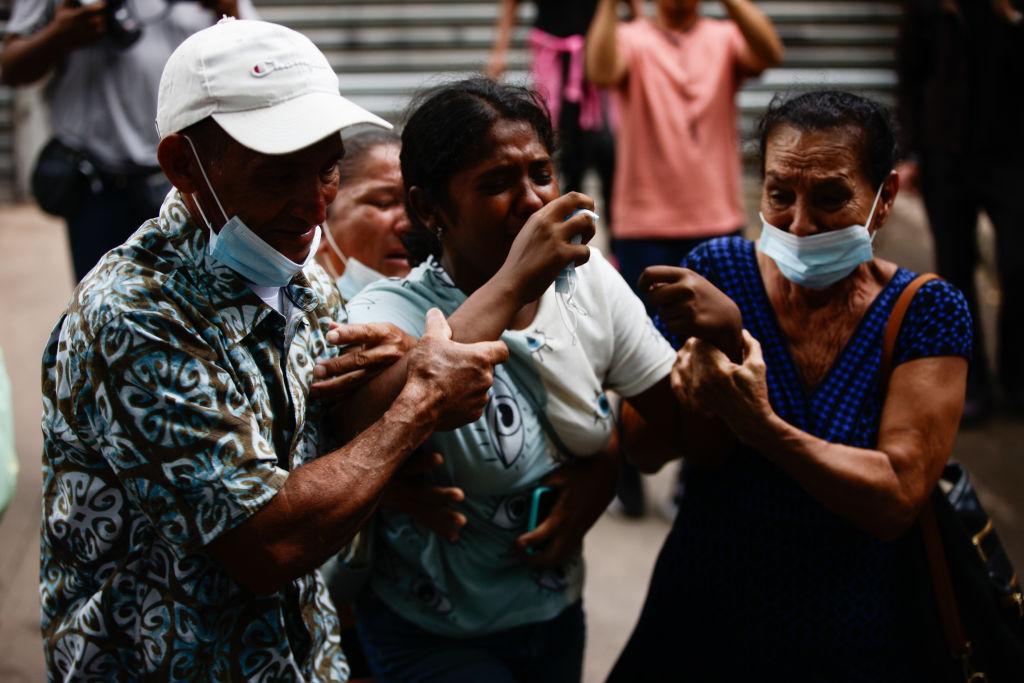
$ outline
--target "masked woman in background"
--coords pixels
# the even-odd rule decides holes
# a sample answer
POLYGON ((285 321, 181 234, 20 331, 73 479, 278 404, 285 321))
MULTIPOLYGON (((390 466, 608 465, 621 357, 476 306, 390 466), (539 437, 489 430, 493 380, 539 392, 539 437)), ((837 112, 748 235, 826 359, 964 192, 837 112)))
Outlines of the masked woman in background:
POLYGON ((335 280, 344 299, 349 301, 365 286, 383 277, 402 277, 409 272, 408 254, 400 239, 411 228, 404 206, 404 196, 399 159, 401 140, 391 132, 374 130, 360 133, 345 139, 345 153, 339 165, 340 185, 337 197, 328 208, 326 229, 317 258, 335 280))
MULTIPOLYGON (((708 416, 690 438, 720 434, 716 466, 687 463, 687 488, 675 524, 661 551, 640 621, 609 680, 630 682, 672 679, 730 681, 772 680, 893 682, 943 680, 928 667, 945 659, 928 656, 931 634, 910 600, 918 584, 931 580, 914 561, 913 542, 901 542, 936 485, 952 449, 963 404, 971 337, 971 320, 963 295, 946 281, 930 281, 918 290, 903 320, 893 354, 891 379, 880 375, 884 330, 894 303, 916 274, 873 255, 872 240, 889 216, 899 187, 893 131, 884 107, 848 93, 814 92, 771 103, 759 129, 764 182, 760 204, 763 228, 758 244, 736 237, 713 240, 691 252, 682 265, 704 276, 739 305, 746 331, 743 363, 736 365, 702 341, 685 339, 672 376, 679 398, 708 416)), ((678 299, 663 286, 650 293, 671 331, 678 299)), ((647 289, 654 278, 662 282, 683 270, 666 266, 647 269, 640 282, 647 289)), ((662 462, 638 463, 653 471, 662 462)))

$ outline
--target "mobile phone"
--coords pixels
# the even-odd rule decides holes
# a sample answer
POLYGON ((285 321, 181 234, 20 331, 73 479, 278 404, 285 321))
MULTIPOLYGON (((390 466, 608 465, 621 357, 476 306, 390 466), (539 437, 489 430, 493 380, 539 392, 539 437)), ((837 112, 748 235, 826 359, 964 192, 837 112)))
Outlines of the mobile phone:
MULTIPOLYGON (((532 531, 549 515, 554 504, 557 494, 556 490, 551 487, 545 486, 538 486, 533 491, 531 495, 529 513, 527 527, 527 531, 532 531)), ((536 549, 531 546, 526 549, 527 555, 535 555, 536 549)))

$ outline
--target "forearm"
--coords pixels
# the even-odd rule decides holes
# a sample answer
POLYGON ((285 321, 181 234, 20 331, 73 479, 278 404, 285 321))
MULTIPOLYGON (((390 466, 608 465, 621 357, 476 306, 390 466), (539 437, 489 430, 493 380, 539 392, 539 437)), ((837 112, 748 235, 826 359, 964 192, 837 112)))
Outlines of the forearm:
POLYGON ((668 462, 682 457, 691 463, 708 466, 720 464, 734 449, 736 440, 721 421, 686 408, 677 399, 666 378, 647 391, 624 402, 622 410, 622 448, 628 459, 644 473, 655 473, 668 462))
POLYGON ((797 429, 773 413, 764 423, 740 437, 744 441, 791 476, 802 488, 826 507, 852 524, 877 537, 887 540, 895 539, 912 525, 927 495, 926 487, 915 485, 924 479, 924 458, 911 459, 905 468, 897 468, 894 459, 881 450, 861 448, 831 443, 797 429))
MULTIPOLYGON (((470 296, 448 319, 454 341, 462 343, 497 340, 510 325, 513 318, 521 307, 514 285, 499 273, 470 296)), ((405 384, 407 373, 407 359, 403 358, 367 382, 344 402, 332 409, 331 419, 343 438, 350 438, 378 419, 397 397, 405 384)), ((441 415, 439 429, 452 428, 441 415)))
POLYGON ((26 85, 41 79, 57 65, 67 52, 63 45, 59 35, 52 22, 36 33, 29 36, 9 36, 5 39, 2 54, 0 58, 0 70, 3 82, 7 85, 15 86, 26 85))
POLYGON ((655 473, 670 461, 681 458, 692 464, 703 466, 716 466, 722 464, 735 448, 736 440, 720 420, 680 409, 669 433, 662 429, 647 427, 638 435, 633 435, 623 447, 627 457, 643 473, 655 473))
POLYGON ((511 38, 512 29, 515 23, 518 0, 502 0, 502 2, 495 28, 495 40, 492 53, 492 58, 499 57, 503 63, 507 53, 511 38))
POLYGON ((751 0, 722 0, 730 19, 736 24, 749 48, 761 63, 761 70, 774 66, 781 62, 783 54, 783 44, 770 20, 751 0))
POLYGON ((515 316, 525 303, 520 300, 517 289, 510 279, 504 276, 503 271, 497 274, 467 298, 449 318, 449 324, 452 330, 452 340, 462 343, 497 340, 510 327, 515 316))
POLYGON ((601 0, 596 11, 586 38, 585 57, 586 73, 589 81, 599 86, 610 87, 617 85, 625 72, 618 49, 616 32, 618 23, 617 8, 617 0, 601 0))
POLYGON ((381 418, 345 446, 293 471, 284 486, 266 506, 240 526, 212 543, 210 549, 240 584, 256 593, 264 594, 276 592, 286 583, 310 572, 352 539, 375 509, 383 489, 400 465, 433 431, 437 418, 434 409, 437 400, 425 391, 410 390, 404 393, 381 418))

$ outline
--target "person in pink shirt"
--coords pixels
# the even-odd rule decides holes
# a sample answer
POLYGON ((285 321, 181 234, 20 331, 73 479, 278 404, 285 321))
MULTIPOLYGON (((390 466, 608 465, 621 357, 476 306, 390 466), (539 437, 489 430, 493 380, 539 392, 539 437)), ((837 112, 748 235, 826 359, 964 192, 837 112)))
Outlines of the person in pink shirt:
POLYGON ((735 232, 744 222, 740 182, 740 162, 735 95, 744 78, 757 75, 782 60, 783 46, 770 20, 750 0, 721 0, 730 18, 721 20, 699 16, 697 0, 656 0, 656 16, 625 23, 618 21, 617 4, 622 0, 601 0, 587 36, 586 65, 588 78, 595 84, 615 89, 620 118, 612 221, 615 253, 624 277, 633 285, 645 266, 655 264, 677 264, 699 241, 735 232))
MULTIPOLYGON (((600 0, 586 38, 586 77, 596 85, 614 89, 619 121, 616 137, 616 165, 611 206, 612 249, 623 277, 634 289, 642 271, 649 265, 678 265, 689 251, 707 239, 738 232, 745 221, 741 197, 740 160, 735 96, 744 78, 758 75, 781 61, 783 45, 770 20, 750 0, 721 0, 730 18, 723 20, 701 17, 697 0, 656 0, 656 16, 623 23, 618 19, 619 0, 600 0)), ((629 467, 620 472, 618 497, 627 516, 644 515, 644 496, 639 474, 629 467)))

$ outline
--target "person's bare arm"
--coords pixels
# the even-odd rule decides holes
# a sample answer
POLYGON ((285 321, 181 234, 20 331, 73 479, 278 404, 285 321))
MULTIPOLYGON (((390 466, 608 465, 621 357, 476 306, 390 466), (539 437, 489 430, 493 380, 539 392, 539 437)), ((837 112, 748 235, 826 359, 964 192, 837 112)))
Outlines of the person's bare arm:
POLYGON ((99 40, 105 33, 105 2, 100 2, 85 6, 74 5, 70 0, 56 7, 52 20, 38 31, 30 35, 9 35, 5 38, 0 58, 0 72, 4 84, 13 86, 26 85, 39 80, 53 69, 71 51, 99 40))
POLYGON ((784 50, 782 42, 770 19, 750 0, 722 0, 730 19, 736 23, 745 41, 745 49, 740 52, 738 59, 740 66, 744 73, 754 76, 758 75, 768 68, 778 65, 782 61, 784 50))
POLYGON ((616 34, 619 21, 617 14, 618 0, 600 0, 586 37, 585 58, 586 75, 589 81, 601 87, 616 87, 624 80, 628 72, 628 65, 618 47, 616 34))
POLYGON ((702 405, 720 417, 739 438, 784 470, 819 502, 854 525, 879 538, 892 541, 911 527, 937 482, 952 449, 962 409, 967 370, 967 360, 957 357, 922 358, 901 364, 893 371, 881 419, 877 449, 859 448, 826 442, 783 421, 768 403, 764 364, 759 343, 746 333, 747 355, 742 365, 732 364, 716 349, 696 340, 689 342, 687 352, 692 354, 691 380, 696 385, 694 395, 702 405))
POLYGON ((488 63, 484 70, 485 75, 495 80, 500 79, 506 71, 508 50, 510 44, 512 31, 516 21, 516 13, 518 5, 518 0, 502 0, 495 28, 495 39, 490 58, 488 63))
POLYGON ((647 391, 623 402, 621 420, 622 447, 629 460, 643 473, 653 473, 674 459, 683 458, 692 463, 708 466, 720 465, 734 449, 736 440, 721 421, 692 408, 674 394, 668 377, 647 391))
MULTIPOLYGON (((509 254, 499 272, 473 293, 448 319, 455 342, 469 343, 499 339, 523 305, 539 298, 565 266, 571 263, 582 265, 590 256, 586 244, 594 235, 594 225, 589 217, 581 213, 566 219, 577 208, 593 208, 593 200, 583 194, 572 192, 554 200, 534 214, 516 237, 509 254), (581 235, 583 244, 574 245, 568 241, 575 234, 581 235)), ((370 380, 354 393, 339 416, 346 434, 355 434, 376 419, 398 394, 405 380, 407 360, 402 359, 370 380)), ((438 430, 452 429, 470 421, 465 415, 450 411, 441 417, 438 430)), ((334 361, 324 361, 328 374, 333 374, 334 361)), ((327 339, 333 343, 340 337, 331 331, 327 339)))
MULTIPOLYGON (((719 421, 696 408, 679 388, 679 367, 677 362, 669 376, 639 395, 626 399, 623 410, 625 420, 623 437, 630 458, 642 472, 655 472, 671 459, 684 457, 692 462, 711 465, 721 462, 732 450, 735 440, 719 421)), ((649 266, 641 275, 636 287, 657 310, 662 323, 675 338, 681 341, 694 337, 705 340, 721 349, 731 358, 738 361, 742 358, 742 315, 734 302, 705 278, 692 270, 671 266, 649 266)))
POLYGON ((493 365, 506 361, 508 350, 500 341, 468 345, 451 343, 449 330, 442 315, 434 309, 428 315, 426 333, 408 356, 408 379, 398 396, 382 416, 345 446, 291 472, 284 485, 265 507, 206 546, 209 552, 238 584, 260 595, 276 592, 286 583, 313 570, 354 536, 372 513, 386 484, 406 458, 435 430, 440 416, 451 409, 468 414, 482 414, 493 377, 493 365))

